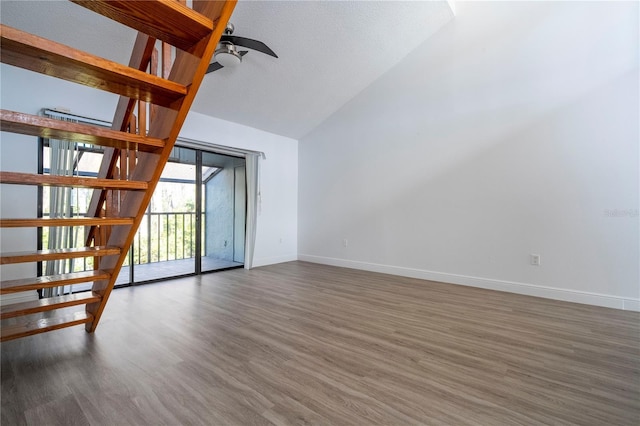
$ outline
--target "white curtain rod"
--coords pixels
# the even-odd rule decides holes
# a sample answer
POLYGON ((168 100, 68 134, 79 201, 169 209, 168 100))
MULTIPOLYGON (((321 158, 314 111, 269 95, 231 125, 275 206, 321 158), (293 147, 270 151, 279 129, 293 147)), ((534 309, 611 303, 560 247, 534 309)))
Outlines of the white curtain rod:
POLYGON ((266 159, 266 156, 264 152, 230 147, 196 140, 179 137, 176 142, 177 145, 189 148, 203 149, 209 151, 214 151, 221 154, 225 154, 235 156, 240 156, 244 157, 247 154, 259 155, 262 159, 266 159))

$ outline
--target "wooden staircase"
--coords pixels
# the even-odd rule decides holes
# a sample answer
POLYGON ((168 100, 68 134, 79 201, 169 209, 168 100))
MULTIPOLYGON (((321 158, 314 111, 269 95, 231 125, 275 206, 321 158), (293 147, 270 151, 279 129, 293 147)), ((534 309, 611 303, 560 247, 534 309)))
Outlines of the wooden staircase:
POLYGON ((105 147, 98 178, 0 172, 0 183, 8 185, 34 185, 90 188, 94 190, 87 217, 41 218, 0 218, 0 228, 21 227, 87 226, 86 247, 0 253, 0 265, 89 257, 94 259, 94 270, 0 282, 0 294, 23 292, 72 284, 92 282, 92 291, 3 306, 0 310, 2 341, 13 339, 84 323, 87 332, 95 331, 133 239, 222 34, 237 1, 193 1, 191 9, 181 1, 167 0, 145 1, 71 1, 139 31, 128 67, 6 26, 0 26, 1 62, 120 95, 111 129, 62 121, 11 111, 0 110, 1 131, 48 138, 63 139, 105 147), (156 45, 161 45, 162 60, 160 76, 154 75, 159 63, 156 45), (69 309, 83 305, 85 309, 78 312, 69 309), (176 59, 171 61, 173 45, 176 59))

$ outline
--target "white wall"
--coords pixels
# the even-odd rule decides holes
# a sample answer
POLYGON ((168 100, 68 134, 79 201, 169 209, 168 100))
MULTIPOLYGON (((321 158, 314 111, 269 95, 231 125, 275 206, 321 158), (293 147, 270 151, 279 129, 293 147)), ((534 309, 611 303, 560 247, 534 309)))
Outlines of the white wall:
POLYGON ((184 138, 220 145, 264 152, 267 160, 260 160, 260 172, 259 176, 261 195, 261 202, 258 206, 256 244, 254 254, 254 267, 297 259, 297 222, 298 184, 298 141, 287 137, 277 135, 253 128, 200 114, 192 111, 188 115, 180 136, 184 138))
MULTIPOLYGON (((262 211, 259 216, 254 266, 297 259, 297 141, 192 112, 183 127, 182 137, 247 149, 264 151, 267 159, 261 162, 262 211)), ((5 65, 0 65, 1 105, 4 109, 36 114, 44 107, 64 107, 76 114, 112 121, 118 96, 5 65)), ((2 132, 0 142, 0 170, 37 173, 37 138, 2 132)), ((35 188, 4 185, 0 191, 0 213, 3 218, 36 216, 37 200, 35 188)), ((12 229, 2 231, 0 242, 2 252, 32 250, 36 247, 35 230, 12 229)), ((35 264, 3 265, 0 270, 3 279, 23 278, 35 275, 35 264)))
POLYGON ((639 247, 639 171, 638 2, 477 2, 456 2, 456 18, 391 70, 299 142, 299 259, 626 309, 640 310, 639 247), (541 266, 530 266, 529 254, 541 254, 541 266))

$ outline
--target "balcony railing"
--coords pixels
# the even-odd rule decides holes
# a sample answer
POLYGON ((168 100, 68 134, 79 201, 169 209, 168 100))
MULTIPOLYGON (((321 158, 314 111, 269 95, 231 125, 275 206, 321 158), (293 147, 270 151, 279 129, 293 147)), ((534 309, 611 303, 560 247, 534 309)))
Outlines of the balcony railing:
MULTIPOLYGON (((133 261, 134 265, 173 260, 177 260, 195 257, 196 227, 196 212, 152 212, 145 215, 136 235, 130 254, 133 254, 133 261)), ((201 213, 202 229, 205 230, 205 214, 201 213)), ((205 248, 203 243, 201 256, 206 256, 205 248)), ((125 266, 129 264, 129 258, 125 266)))
MULTIPOLYGON (((165 261, 195 258, 196 234, 196 212, 147 212, 144 216, 123 266, 130 266, 133 255, 133 265, 139 265, 165 261)), ((63 269, 67 272, 79 272, 93 269, 93 258, 67 260, 63 269)), ((70 247, 80 244, 85 240, 86 228, 81 226, 72 227, 67 239, 70 247)), ((49 228, 43 228, 42 235, 42 247, 47 248, 49 234, 49 228)), ((201 212, 202 232, 201 240, 204 242, 205 214, 201 212)), ((202 244, 202 256, 206 256, 206 244, 202 244)), ((46 268, 46 262, 43 262, 43 268, 46 268)))

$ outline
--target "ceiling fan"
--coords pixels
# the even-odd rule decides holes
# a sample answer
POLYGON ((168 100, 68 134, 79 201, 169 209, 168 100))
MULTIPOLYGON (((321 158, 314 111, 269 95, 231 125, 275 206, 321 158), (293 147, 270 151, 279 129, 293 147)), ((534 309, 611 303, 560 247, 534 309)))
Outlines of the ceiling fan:
POLYGON ((206 73, 210 73, 226 66, 233 66, 242 62, 242 57, 248 53, 246 50, 238 51, 235 46, 240 46, 255 50, 274 57, 279 58, 267 45, 260 41, 233 35, 234 29, 233 24, 228 23, 225 29, 224 33, 221 37, 220 42, 214 54, 214 61, 209 66, 206 73))

